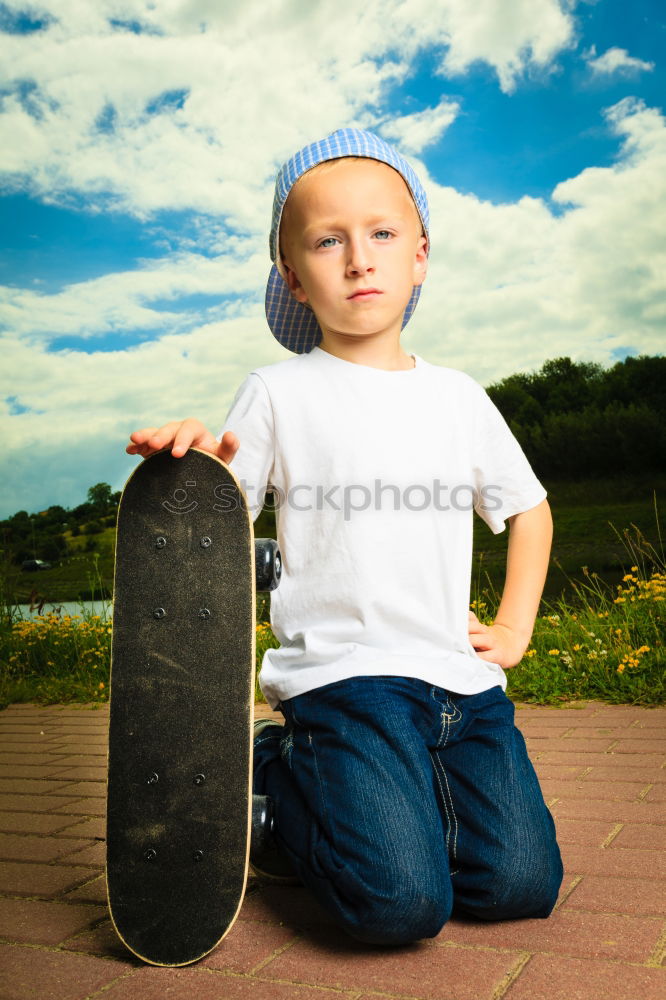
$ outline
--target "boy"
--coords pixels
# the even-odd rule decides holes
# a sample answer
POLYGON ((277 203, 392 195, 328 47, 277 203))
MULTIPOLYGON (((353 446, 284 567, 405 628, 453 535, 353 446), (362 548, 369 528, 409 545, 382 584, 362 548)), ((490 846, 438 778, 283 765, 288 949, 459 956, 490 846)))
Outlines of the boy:
POLYGON ((352 935, 370 943, 399 944, 438 934, 455 906, 483 920, 548 916, 556 900, 563 873, 553 825, 506 695, 504 670, 519 662, 529 642, 547 568, 553 526, 545 494, 511 433, 483 390, 464 373, 431 365, 402 349, 399 336, 416 305, 427 267, 429 238, 426 193, 404 158, 374 134, 345 128, 299 152, 282 168, 276 183, 266 313, 273 335, 298 356, 253 372, 240 387, 219 441, 194 419, 135 432, 127 451, 145 456, 168 446, 177 458, 193 444, 231 462, 257 515, 268 483, 276 493, 284 577, 272 600, 272 624, 282 647, 266 653, 260 681, 268 702, 283 713, 286 725, 260 723, 255 734, 255 791, 274 803, 274 838, 298 876, 352 935), (496 533, 510 522, 506 583, 496 620, 486 627, 469 611, 473 507, 496 533))

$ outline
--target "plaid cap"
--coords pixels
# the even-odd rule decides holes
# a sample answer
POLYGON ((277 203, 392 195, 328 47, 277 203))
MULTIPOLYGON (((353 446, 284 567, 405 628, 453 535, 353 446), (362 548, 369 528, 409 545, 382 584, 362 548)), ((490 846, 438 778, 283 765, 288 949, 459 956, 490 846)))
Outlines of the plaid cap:
MULTIPOLYGON (((352 156, 374 159, 389 165, 401 174, 409 189, 420 217, 424 233, 429 244, 429 213, 426 194, 420 181, 406 160, 393 148, 375 134, 359 129, 345 128, 336 131, 326 138, 310 144, 299 151, 282 166, 276 180, 269 248, 273 263, 267 283, 265 306, 268 324, 276 339, 284 346, 295 353, 307 353, 320 342, 321 330, 314 314, 310 307, 295 300, 277 266, 279 259, 279 232, 283 209, 291 188, 302 175, 315 166, 325 161, 352 156)), ((420 296, 420 286, 415 286, 404 314, 403 329, 413 312, 420 296)))

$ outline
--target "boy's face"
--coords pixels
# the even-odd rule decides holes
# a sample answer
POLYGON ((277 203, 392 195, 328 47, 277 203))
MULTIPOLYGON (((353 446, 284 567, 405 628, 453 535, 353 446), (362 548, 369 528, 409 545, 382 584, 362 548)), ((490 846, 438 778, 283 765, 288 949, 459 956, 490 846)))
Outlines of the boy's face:
POLYGON ((296 299, 311 306, 322 330, 322 343, 334 337, 359 339, 385 334, 399 339, 403 316, 414 286, 423 283, 427 266, 427 248, 419 216, 407 186, 400 174, 388 165, 372 159, 341 159, 304 174, 289 194, 284 210, 281 228, 282 261, 288 286, 296 299))

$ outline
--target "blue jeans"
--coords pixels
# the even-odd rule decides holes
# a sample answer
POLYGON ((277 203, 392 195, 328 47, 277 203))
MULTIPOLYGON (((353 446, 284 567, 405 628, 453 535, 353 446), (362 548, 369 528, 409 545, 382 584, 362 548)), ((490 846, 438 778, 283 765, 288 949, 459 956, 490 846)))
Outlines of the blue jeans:
POLYGON ((255 743, 255 794, 269 794, 275 802, 276 838, 299 876, 340 924, 357 939, 372 943, 401 944, 438 934, 454 909, 484 920, 549 916, 562 881, 562 866, 553 823, 519 731, 514 726, 514 707, 499 686, 475 695, 457 695, 415 679, 398 677, 358 677, 325 686, 288 700, 280 706, 287 724, 265 729, 255 743))

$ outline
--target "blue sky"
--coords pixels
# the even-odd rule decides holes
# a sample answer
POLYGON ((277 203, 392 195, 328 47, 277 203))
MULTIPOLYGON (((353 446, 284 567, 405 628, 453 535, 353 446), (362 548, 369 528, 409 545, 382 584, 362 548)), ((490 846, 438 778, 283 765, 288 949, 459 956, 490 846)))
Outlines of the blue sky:
POLYGON ((606 364, 630 354, 664 352, 666 134, 664 127, 666 11, 659 0, 479 0, 472 6, 464 0, 371 0, 358 11, 328 0, 313 5, 297 0, 218 5, 207 0, 98 0, 48 0, 28 4, 7 0, 0 5, 0 325, 3 357, 3 486, 0 516, 81 502, 89 485, 104 480, 119 489, 135 462, 122 451, 131 428, 193 414, 217 430, 246 371, 286 356, 266 328, 262 308, 272 181, 279 163, 299 146, 345 124, 372 128, 397 144, 425 179, 431 204, 433 246, 429 277, 404 343, 430 361, 466 370, 484 384, 564 354, 606 364))

